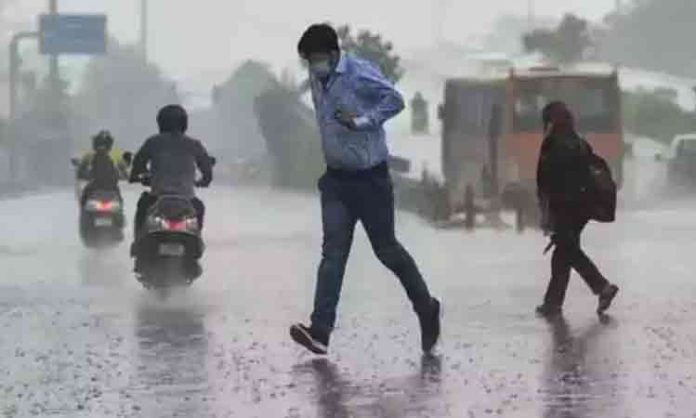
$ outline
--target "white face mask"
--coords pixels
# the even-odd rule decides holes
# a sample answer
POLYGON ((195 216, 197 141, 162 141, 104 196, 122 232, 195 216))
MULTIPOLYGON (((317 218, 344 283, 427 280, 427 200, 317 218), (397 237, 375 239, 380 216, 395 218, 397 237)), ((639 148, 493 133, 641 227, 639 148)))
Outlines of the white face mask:
POLYGON ((324 60, 320 61, 310 63, 309 68, 310 73, 316 77, 320 79, 324 79, 328 78, 331 74, 333 70, 330 60, 324 60))

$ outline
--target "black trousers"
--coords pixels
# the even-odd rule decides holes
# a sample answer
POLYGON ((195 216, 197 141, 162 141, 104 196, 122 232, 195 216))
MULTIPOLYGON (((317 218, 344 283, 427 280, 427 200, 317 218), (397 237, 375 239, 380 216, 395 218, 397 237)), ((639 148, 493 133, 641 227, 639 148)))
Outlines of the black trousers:
POLYGON ((554 216, 555 222, 553 239, 555 247, 551 263, 551 279, 543 302, 548 306, 563 306, 572 268, 577 272, 595 294, 600 294, 608 284, 607 280, 600 272, 596 266, 581 248, 581 234, 589 221, 585 217, 569 215, 554 216))
MULTIPOLYGON (((137 206, 134 225, 134 237, 138 236, 140 230, 146 219, 148 210, 157 202, 158 197, 148 192, 143 192, 140 197, 137 206)), ((194 196, 191 201, 197 214, 197 218, 199 225, 202 231, 204 221, 206 208, 202 201, 194 196)))

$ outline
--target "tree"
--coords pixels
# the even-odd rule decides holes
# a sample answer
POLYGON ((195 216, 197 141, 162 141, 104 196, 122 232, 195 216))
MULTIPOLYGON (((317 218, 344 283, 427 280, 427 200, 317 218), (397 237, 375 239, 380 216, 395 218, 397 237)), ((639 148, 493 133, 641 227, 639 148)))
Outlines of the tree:
POLYGON ((673 137, 679 134, 696 131, 696 117, 693 113, 685 111, 675 103, 676 92, 669 89, 643 90, 632 92, 626 92, 623 96, 623 118, 626 129, 633 134, 656 139, 665 143, 669 143, 673 137))
POLYGON ((277 80, 267 64, 255 61, 246 61, 232 73, 228 80, 215 88, 214 99, 214 113, 213 118, 216 132, 211 132, 208 142, 213 150, 228 160, 236 159, 257 158, 266 154, 266 146, 257 122, 254 107, 256 98, 267 90, 276 86, 277 80))
POLYGON ((524 47, 527 52, 540 52, 550 61, 554 63, 563 64, 575 62, 584 58, 586 52, 592 43, 589 31, 589 26, 587 21, 571 14, 567 14, 559 25, 555 30, 537 29, 523 36, 523 43, 524 47))
POLYGON ((279 83, 257 97, 255 103, 255 111, 257 115, 259 126, 266 142, 272 164, 272 180, 274 185, 278 187, 306 189, 315 188, 316 180, 325 168, 321 147, 321 139, 316 124, 314 112, 305 105, 300 99, 300 94, 294 86, 286 86, 279 83))
POLYGON ((636 3, 624 13, 610 15, 607 19, 607 27, 597 44, 598 54, 602 59, 624 65, 638 67, 690 77, 696 77, 696 55, 692 54, 693 46, 694 21, 696 21, 696 0, 644 0, 636 3))
POLYGON ((72 102, 73 112, 72 131, 75 137, 82 142, 81 147, 85 146, 90 136, 101 129, 110 129, 121 146, 133 149, 139 146, 147 136, 156 131, 155 117, 159 108, 167 104, 178 103, 179 99, 174 83, 164 78, 159 68, 145 60, 137 48, 122 46, 111 40, 108 55, 95 58, 91 61, 81 82, 79 90, 72 102))
POLYGON ((0 71, 0 80, 6 80, 8 77, 8 70, 7 53, 5 45, 9 40, 12 34, 13 27, 12 22, 9 21, 6 14, 9 7, 15 0, 0 0, 0 47, 0 71))
POLYGON ((392 43, 384 40, 381 35, 373 33, 363 29, 354 36, 349 25, 344 25, 337 29, 341 44, 343 50, 374 63, 380 68, 386 77, 395 83, 399 81, 403 75, 404 71, 400 64, 401 59, 398 55, 394 53, 394 47, 392 43))

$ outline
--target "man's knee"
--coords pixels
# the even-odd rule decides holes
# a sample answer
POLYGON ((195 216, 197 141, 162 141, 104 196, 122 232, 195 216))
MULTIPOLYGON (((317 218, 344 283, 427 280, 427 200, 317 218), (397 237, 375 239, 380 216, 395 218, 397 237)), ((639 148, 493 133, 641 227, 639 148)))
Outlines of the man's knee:
POLYGON ((373 245, 373 249, 378 259, 387 267, 396 267, 408 261, 409 257, 407 252, 399 242, 395 241, 386 243, 373 245))
POLYGON ((196 216, 198 220, 199 224, 199 225, 202 229, 204 223, 206 208, 204 204, 201 200, 197 198, 193 198, 192 200, 192 204, 196 213, 196 216))
POLYGON ((568 236, 566 237, 560 237, 555 240, 556 248, 555 252, 559 256, 566 258, 572 258, 576 256, 581 252, 580 248, 579 241, 573 237, 568 236))
POLYGON ((325 240, 322 247, 322 254, 324 259, 335 262, 342 263, 346 263, 350 253, 351 241, 349 238, 334 238, 325 240))
POLYGON ((136 215, 136 229, 143 223, 147 212, 154 203, 154 199, 153 196, 146 192, 141 194, 141 195, 137 204, 136 215))
POLYGON ((195 197, 192 201, 193 206, 196 211, 200 216, 204 216, 206 211, 206 208, 204 204, 200 199, 196 198, 195 197))
POLYGON ((143 192, 140 197, 137 204, 137 208, 140 212, 142 210, 147 210, 153 203, 153 196, 147 192, 143 192))

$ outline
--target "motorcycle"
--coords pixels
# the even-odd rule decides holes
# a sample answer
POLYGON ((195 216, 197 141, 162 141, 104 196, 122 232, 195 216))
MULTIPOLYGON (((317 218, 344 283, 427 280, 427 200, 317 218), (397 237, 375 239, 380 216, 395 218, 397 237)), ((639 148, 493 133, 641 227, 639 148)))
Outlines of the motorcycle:
MULTIPOLYGON (((137 280, 146 288, 164 292, 174 287, 189 286, 202 275, 202 269, 199 263, 205 248, 196 210, 190 198, 184 196, 170 195, 158 196, 156 201, 149 209, 144 222, 133 245, 132 254, 135 259, 135 268, 137 280)), ((149 178, 145 176, 141 180, 142 185, 149 186, 149 178)))
POLYGON ((123 241, 124 237, 123 229, 125 225, 125 219, 122 200, 117 191, 106 191, 96 190, 91 192, 86 197, 80 211, 80 235, 86 246, 91 247, 113 244, 117 244, 123 241))
MULTIPOLYGON (((78 175, 76 190, 76 196, 80 205, 79 226, 80 237, 87 247, 95 247, 115 245, 124 240, 125 219, 123 201, 118 190, 106 190, 92 189, 88 181, 78 175)), ((72 160, 73 165, 78 168, 79 160, 72 160)))

